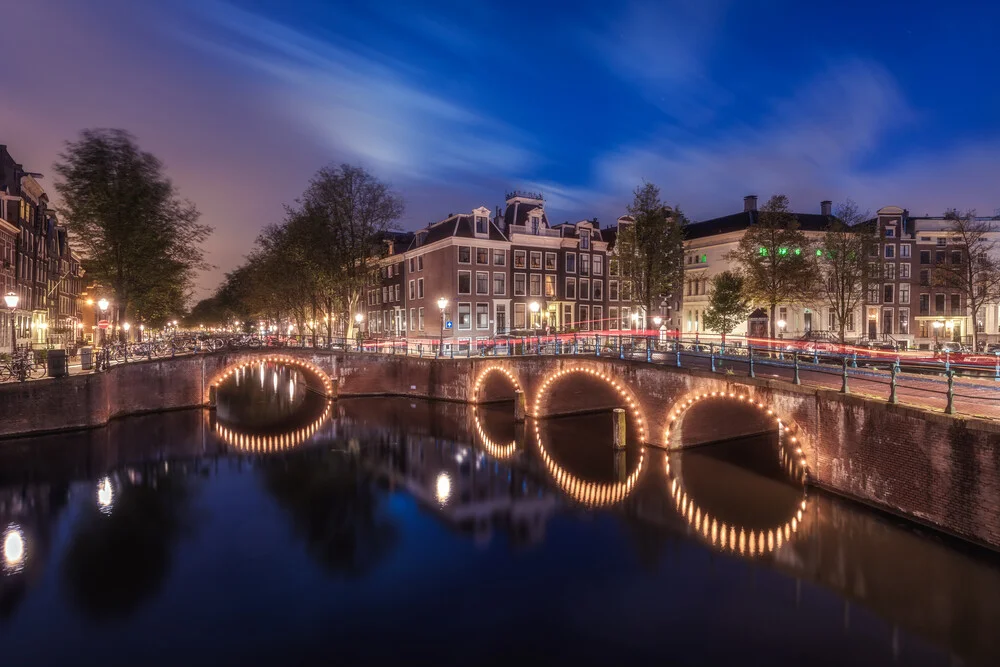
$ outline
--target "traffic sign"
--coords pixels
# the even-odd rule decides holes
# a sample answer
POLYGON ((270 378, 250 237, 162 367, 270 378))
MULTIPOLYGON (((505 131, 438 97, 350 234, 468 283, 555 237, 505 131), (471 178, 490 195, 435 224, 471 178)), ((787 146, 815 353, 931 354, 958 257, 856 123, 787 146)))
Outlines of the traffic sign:
POLYGON ((452 329, 453 327, 453 322, 449 320, 449 321, 446 322, 446 329, 452 329))
POLYGON ((104 330, 109 328, 109 321, 105 320, 100 320, 98 323, 98 328, 104 330))

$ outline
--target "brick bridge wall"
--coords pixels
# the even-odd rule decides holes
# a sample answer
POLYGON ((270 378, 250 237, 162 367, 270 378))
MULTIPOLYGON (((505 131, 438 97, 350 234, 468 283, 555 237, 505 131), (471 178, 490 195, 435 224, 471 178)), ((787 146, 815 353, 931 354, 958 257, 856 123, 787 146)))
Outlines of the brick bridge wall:
POLYGON ((740 377, 605 358, 583 357, 528 357, 455 359, 429 359, 336 352, 248 350, 147 361, 115 367, 108 373, 0 386, 0 437, 36 432, 96 426, 123 415, 207 405, 211 386, 236 366, 266 359, 290 360, 315 375, 317 388, 331 377, 340 396, 397 395, 465 402, 510 399, 515 386, 524 392, 529 415, 544 417, 590 409, 626 407, 630 414, 630 428, 642 428, 647 444, 676 446, 683 432, 684 441, 722 439, 776 427, 780 419, 799 454, 812 484, 994 548, 1000 548, 1000 427, 990 422, 956 417, 771 380, 740 377), (690 424, 684 419, 690 401, 690 424))

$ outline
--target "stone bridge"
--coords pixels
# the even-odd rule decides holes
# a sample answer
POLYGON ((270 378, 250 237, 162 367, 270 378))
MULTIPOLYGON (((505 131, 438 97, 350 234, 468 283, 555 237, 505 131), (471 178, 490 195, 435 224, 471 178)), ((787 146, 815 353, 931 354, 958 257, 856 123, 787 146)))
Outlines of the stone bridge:
POLYGON ((107 373, 0 386, 0 436, 101 425, 118 416, 169 409, 210 405, 215 387, 240 367, 263 362, 293 363, 307 374, 311 388, 332 397, 392 395, 470 403, 511 400, 521 391, 529 420, 621 408, 627 411, 629 432, 649 446, 675 447, 778 431, 785 451, 809 483, 993 548, 1000 548, 1000 428, 991 422, 962 418, 774 380, 751 378, 616 359, 578 356, 538 356, 455 359, 439 359, 303 349, 275 350, 242 350, 147 361, 117 366, 107 373))

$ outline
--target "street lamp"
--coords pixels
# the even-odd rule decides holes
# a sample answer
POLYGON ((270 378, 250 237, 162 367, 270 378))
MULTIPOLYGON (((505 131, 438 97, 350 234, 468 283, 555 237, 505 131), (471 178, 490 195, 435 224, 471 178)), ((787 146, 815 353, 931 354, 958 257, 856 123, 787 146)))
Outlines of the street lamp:
POLYGON ((665 329, 662 325, 663 319, 658 315, 653 317, 653 321, 658 333, 658 339, 662 342, 665 337, 665 329))
POLYGON ((143 323, 142 322, 139 326, 139 342, 143 342, 144 328, 145 328, 143 323))
POLYGON ((787 324, 785 320, 781 319, 776 322, 779 332, 779 338, 782 338, 784 330, 787 324))
MULTIPOLYGON (((97 303, 99 310, 101 314, 101 320, 105 320, 106 318, 105 314, 109 307, 109 303, 107 299, 101 298, 97 303)), ((101 346, 103 347, 106 341, 106 329, 101 329, 101 346)))
POLYGON ((441 328, 439 344, 437 350, 438 357, 440 356, 443 345, 443 342, 445 330, 445 310, 448 304, 448 299, 442 297, 437 300, 437 302, 441 315, 441 328))
POLYGON ((940 320, 935 320, 932 325, 934 332, 934 342, 935 350, 937 350, 939 344, 938 342, 940 329, 944 327, 944 322, 940 320))
POLYGON ((11 326, 11 351, 12 357, 16 349, 16 337, 15 314, 19 301, 19 296, 14 292, 9 292, 4 297, 5 303, 10 312, 11 326))
POLYGON ((127 340, 128 342, 130 328, 131 326, 129 322, 124 322, 122 326, 125 333, 126 342, 127 340))
POLYGON ((632 326, 633 330, 638 330, 638 324, 640 317, 639 312, 634 312, 631 314, 632 326))

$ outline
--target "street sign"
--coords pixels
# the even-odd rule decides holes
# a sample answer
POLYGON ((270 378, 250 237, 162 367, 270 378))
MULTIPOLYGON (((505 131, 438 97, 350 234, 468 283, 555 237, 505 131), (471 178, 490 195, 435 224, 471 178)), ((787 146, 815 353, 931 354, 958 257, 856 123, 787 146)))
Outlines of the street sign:
POLYGON ((98 328, 104 330, 109 328, 109 321, 105 320, 100 320, 98 323, 98 328))
POLYGON ((453 328, 453 324, 450 320, 446 322, 446 329, 451 329, 453 328))

